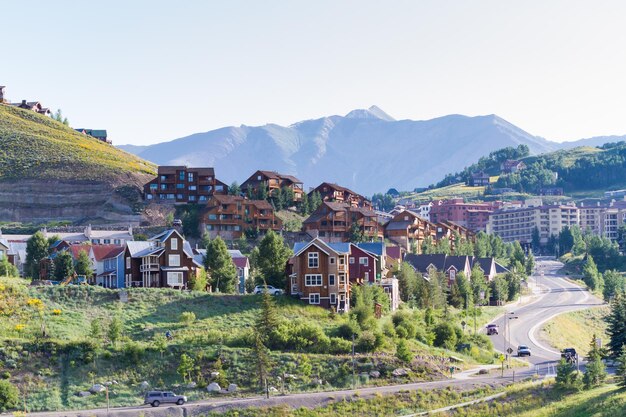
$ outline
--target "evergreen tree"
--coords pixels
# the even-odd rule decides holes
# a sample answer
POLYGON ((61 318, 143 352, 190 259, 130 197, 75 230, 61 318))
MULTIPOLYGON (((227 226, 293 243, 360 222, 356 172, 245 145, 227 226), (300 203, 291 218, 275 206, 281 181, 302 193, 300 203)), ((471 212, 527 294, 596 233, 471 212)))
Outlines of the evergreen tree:
POLYGON ((311 213, 315 211, 322 203, 322 199, 320 194, 318 191, 314 191, 310 197, 309 200, 310 207, 309 208, 309 213, 311 213))
POLYGON ((259 388, 263 388, 269 375, 272 364, 267 347, 264 345, 262 335, 255 328, 252 352, 256 375, 259 379, 259 388))
POLYGON ((261 312, 257 319, 255 328, 261 337, 262 341, 265 346, 272 346, 278 342, 274 337, 279 326, 279 321, 277 309, 273 296, 266 291, 262 291, 261 312))
POLYGON ((451 250, 451 243, 449 238, 445 237, 442 237, 436 244, 436 253, 450 255, 452 251, 451 250))
POLYGON ((568 362, 562 358, 557 366, 556 384, 557 388, 565 390, 574 390, 579 391, 582 387, 581 381, 574 365, 568 362))
POLYGON ((48 256, 49 245, 47 240, 39 230, 28 240, 26 249, 27 253, 26 259, 25 270, 26 274, 33 279, 39 279, 39 267, 40 261, 48 256))
POLYGON ((268 191, 266 187, 261 184, 260 184, 258 189, 257 192, 257 199, 260 200, 268 200, 268 191))
POLYGON ((276 210, 282 210, 285 206, 283 205, 284 201, 283 194, 283 189, 279 188, 275 190, 274 191, 271 198, 273 204, 276 210))
POLYGON ((303 193, 302 198, 299 204, 299 210, 300 215, 304 216, 308 216, 310 207, 309 202, 309 198, 307 193, 303 193))
POLYGON ((205 268, 210 278, 211 284, 213 289, 223 293, 234 293, 236 288, 237 278, 237 270, 227 249, 225 242, 219 236, 210 241, 204 261, 205 268))
POLYGON ((209 234, 206 230, 202 235, 202 237, 199 246, 201 247, 200 248, 208 250, 208 249, 210 246, 211 239, 209 234))
POLYGON ((109 324, 109 327, 107 333, 110 342, 115 346, 117 342, 121 337, 122 333, 122 322, 118 317, 114 317, 109 324))
POLYGON ((472 269, 471 274, 470 281, 472 288, 474 299, 476 304, 484 305, 488 303, 489 297, 489 286, 483 273, 479 267, 477 262, 472 269), (483 297, 481 299, 481 293, 483 293, 483 297))
POLYGON ((608 325, 607 328, 607 332, 610 336, 610 340, 608 346, 613 355, 616 356, 620 354, 624 346, 626 346, 626 296, 623 294, 617 294, 611 303, 610 313, 606 319, 608 325))
POLYGON ((596 336, 594 333, 590 346, 590 350, 588 354, 588 361, 586 367, 586 371, 583 377, 583 381, 585 389, 590 389, 598 386, 605 382, 607 374, 605 365, 602 359, 602 352, 598 345, 596 336))
POLYGON ((618 381, 618 385, 623 388, 626 388, 626 345, 622 347, 622 350, 617 359, 618 365, 616 371, 616 377, 618 381))
POLYGON ((459 286, 457 281, 455 280, 450 287, 450 290, 448 296, 448 304, 456 308, 461 308, 464 304, 464 300, 460 292, 459 286))
POLYGON ((513 252, 511 256, 511 263, 513 263, 516 261, 523 265, 525 264, 525 258, 526 258, 523 250, 520 245, 519 241, 515 241, 513 245, 513 252))
POLYGON ((241 194, 241 188, 237 182, 235 180, 228 188, 228 193, 229 195, 238 196, 241 194))
POLYGON ((275 233, 270 229, 261 241, 258 247, 259 251, 258 254, 257 265, 262 277, 268 284, 278 288, 286 288, 286 265, 293 252, 284 243, 283 238, 275 233))
POLYGON ((490 284, 492 297, 496 302, 503 303, 507 301, 509 297, 508 295, 509 287, 508 283, 503 276, 497 275, 490 284))
POLYGON ((349 236, 348 238, 349 242, 354 243, 359 243, 364 241, 364 233, 360 226, 359 226, 358 222, 354 221, 351 225, 349 231, 349 236))
POLYGON ((57 280, 61 281, 65 279, 74 275, 74 269, 73 260, 70 254, 66 251, 61 251, 63 252, 59 252, 54 260, 54 275, 57 280))
POLYGON ((558 245, 560 254, 564 254, 571 251, 574 244, 574 239, 571 230, 568 226, 564 226, 559 234, 558 245))
POLYGON ((473 291, 471 285, 464 272, 459 272, 456 276, 455 280, 459 289, 459 293, 463 299, 463 309, 469 309, 473 304, 474 297, 473 296, 473 291))
POLYGON ((417 288, 417 276, 414 270, 408 263, 404 262, 400 265, 400 269, 397 274, 400 297, 401 301, 407 302, 415 298, 415 292, 417 288))
POLYGON ((592 256, 588 254, 587 260, 583 268, 583 280, 588 287, 592 290, 598 290, 602 288, 602 277, 599 272, 592 256))
POLYGON ((82 249, 79 253, 78 258, 75 265, 75 271, 77 275, 81 275, 87 277, 93 276, 93 270, 91 262, 86 251, 82 249))
POLYGON ((431 237, 427 236, 423 241, 422 246, 422 254, 435 254, 436 252, 436 247, 431 237))
POLYGON ((513 272, 509 272, 505 274, 505 279, 508 285, 508 301, 512 301, 517 298, 520 293, 521 289, 521 278, 519 274, 513 272))
POLYGON ((530 253, 527 258, 525 263, 525 267, 526 275, 530 277, 533 273, 535 266, 535 261, 534 257, 532 253, 530 253))
POLYGON ((5 255, 0 261, 0 276, 9 277, 17 277, 19 274, 17 267, 16 267, 8 261, 8 259, 5 255))
POLYGON ((604 288, 603 286, 603 297, 605 301, 610 301, 610 299, 619 293, 624 293, 626 290, 626 278, 617 271, 613 270, 608 270, 603 275, 604 288))
POLYGON ((413 358, 413 354, 409 348, 407 343, 405 339, 400 339, 397 344, 396 351, 396 358, 397 358, 403 362, 407 363, 411 362, 413 358))
POLYGON ((532 241, 531 239, 532 248, 535 252, 539 250, 541 246, 540 233, 538 227, 535 226, 532 232, 532 241))
POLYGON ((282 197, 281 195, 282 201, 282 205, 285 209, 290 207, 294 204, 295 195, 292 188, 288 187, 283 187, 282 190, 282 197))

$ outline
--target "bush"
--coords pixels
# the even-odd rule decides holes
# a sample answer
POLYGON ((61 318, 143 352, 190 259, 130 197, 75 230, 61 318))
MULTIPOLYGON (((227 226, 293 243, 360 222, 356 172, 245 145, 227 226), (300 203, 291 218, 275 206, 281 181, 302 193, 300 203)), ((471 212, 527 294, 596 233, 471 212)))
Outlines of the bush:
POLYGON ((396 357, 403 362, 407 363, 411 362, 413 358, 413 354, 408 347, 407 342, 402 339, 398 342, 396 350, 396 357))
POLYGON ((19 394, 17 387, 16 387, 8 381, 4 380, 0 380, 0 412, 8 411, 8 410, 16 408, 18 404, 19 394))
POLYGON ((334 337, 330 337, 330 345, 329 354, 344 354, 351 353, 352 347, 352 343, 349 341, 342 338, 334 337))
POLYGON ((8 379, 12 376, 11 375, 9 371, 6 371, 2 373, 1 376, 2 379, 8 379))
POLYGON ((196 319, 196 317, 195 313, 191 312, 184 312, 180 314, 179 321, 180 323, 189 324, 193 323, 196 319))
POLYGON ((337 329, 337 335, 342 338, 346 340, 352 340, 352 336, 359 337, 361 330, 357 322, 353 320, 349 320, 349 321, 341 325, 337 329))
POLYGON ((356 349, 360 352, 372 352, 378 349, 383 345, 384 341, 383 335, 377 332, 373 332, 368 330, 361 333, 356 343, 356 349))
POLYGON ((435 326, 434 332, 435 334, 434 345, 438 347, 444 347, 453 351, 457 343, 457 335, 454 326, 447 322, 443 322, 435 326))
POLYGON ((418 327, 416 333, 416 339, 421 342, 427 345, 432 346, 434 342, 435 336, 433 332, 421 327, 418 327))
POLYGON ((322 353, 327 353, 330 348, 330 340, 329 338, 318 325, 307 323, 297 323, 292 328, 288 344, 288 348, 303 352, 322 353))

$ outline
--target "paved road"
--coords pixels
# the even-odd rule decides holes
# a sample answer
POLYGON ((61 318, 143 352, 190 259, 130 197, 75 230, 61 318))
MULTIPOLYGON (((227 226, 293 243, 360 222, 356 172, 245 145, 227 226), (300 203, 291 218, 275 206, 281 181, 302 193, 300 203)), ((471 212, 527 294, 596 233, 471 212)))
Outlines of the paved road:
POLYGON ((524 359, 535 365, 547 365, 560 359, 560 352, 546 343, 539 340, 538 334, 543 324, 555 316, 567 312, 601 305, 602 301, 584 289, 566 280, 563 276, 557 275, 557 271, 563 266, 560 262, 539 257, 535 274, 529 279, 532 283, 536 283, 542 292, 535 301, 518 308, 514 305, 507 306, 507 314, 494 322, 500 327, 500 334, 491 338, 496 349, 504 353, 509 346, 514 350, 514 356, 519 345, 526 345, 531 348, 532 356, 524 359))

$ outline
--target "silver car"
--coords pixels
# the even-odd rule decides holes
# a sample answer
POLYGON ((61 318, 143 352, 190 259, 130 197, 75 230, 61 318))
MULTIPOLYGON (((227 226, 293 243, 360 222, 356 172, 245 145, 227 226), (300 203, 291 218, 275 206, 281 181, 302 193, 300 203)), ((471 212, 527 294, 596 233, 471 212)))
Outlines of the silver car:
POLYGON ((177 395, 172 392, 164 391, 150 391, 145 395, 144 404, 149 404, 154 407, 158 407, 161 403, 171 403, 179 405, 182 405, 187 402, 187 396, 177 395))

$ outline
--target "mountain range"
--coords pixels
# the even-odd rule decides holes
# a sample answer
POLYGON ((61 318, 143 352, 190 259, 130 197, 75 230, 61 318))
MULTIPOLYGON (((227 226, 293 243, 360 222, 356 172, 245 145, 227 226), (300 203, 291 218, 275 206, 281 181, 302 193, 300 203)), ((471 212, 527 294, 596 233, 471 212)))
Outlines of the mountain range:
POLYGON ((443 178, 445 174, 458 171, 493 151, 509 146, 527 145, 532 155, 579 146, 596 146, 603 143, 624 140, 626 136, 598 137, 563 143, 554 142, 531 134, 495 115, 477 116, 449 115, 425 121, 396 120, 375 105, 367 109, 354 110, 343 116, 331 116, 299 122, 288 126, 277 125, 226 127, 148 146, 122 145, 121 149, 161 165, 213 166, 220 180, 228 183, 236 181, 240 184, 257 169, 270 170, 297 176, 309 187, 317 186, 322 181, 334 182, 353 189, 365 195, 381 192, 393 187, 399 190, 410 190, 433 183, 443 178))

